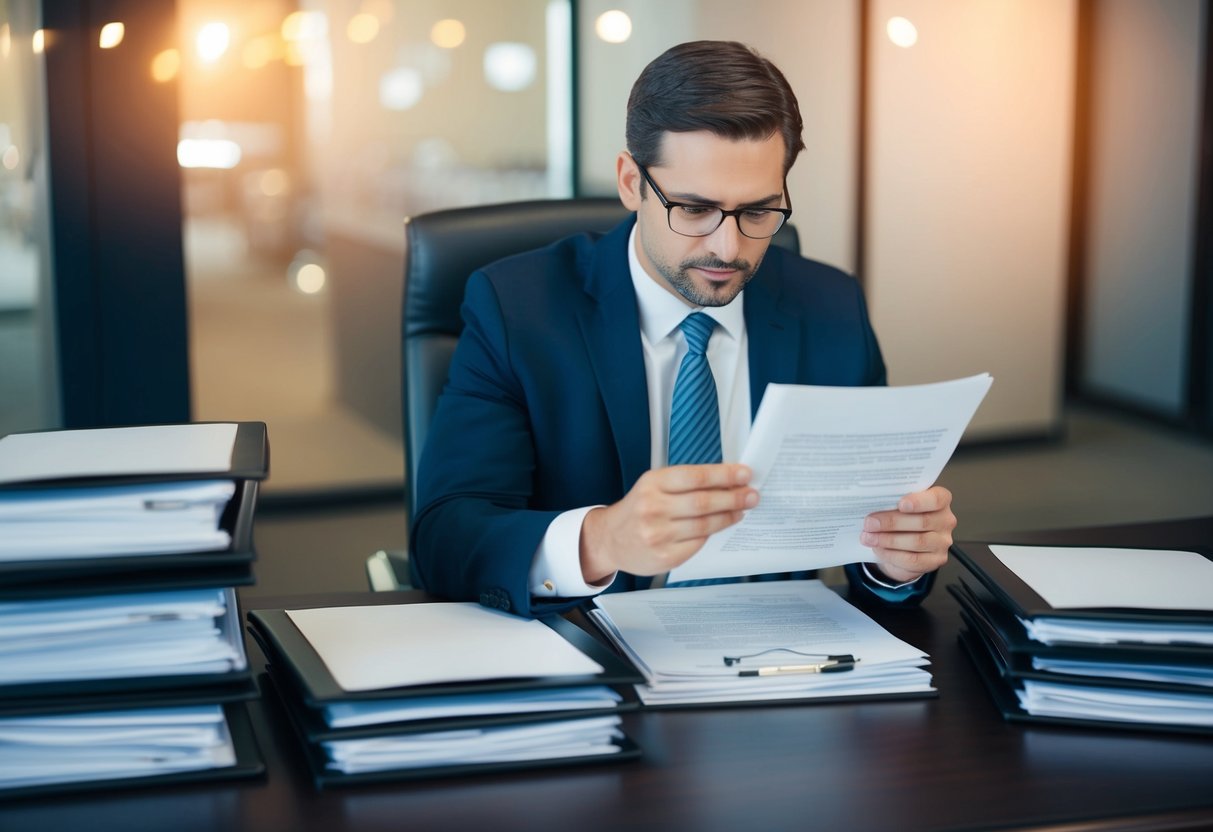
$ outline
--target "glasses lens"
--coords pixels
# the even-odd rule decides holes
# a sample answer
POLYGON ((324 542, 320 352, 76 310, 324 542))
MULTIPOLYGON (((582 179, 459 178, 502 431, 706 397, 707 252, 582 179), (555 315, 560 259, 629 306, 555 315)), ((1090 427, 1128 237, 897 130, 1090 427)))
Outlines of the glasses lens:
POLYGON ((756 210, 742 212, 738 216, 739 228, 744 235, 754 238, 765 238, 773 236, 781 227, 785 219, 785 215, 776 211, 756 210))
POLYGON ((671 229, 677 233, 689 236, 706 236, 712 233, 721 223, 723 215, 721 209, 709 206, 673 206, 669 212, 669 218, 671 229))

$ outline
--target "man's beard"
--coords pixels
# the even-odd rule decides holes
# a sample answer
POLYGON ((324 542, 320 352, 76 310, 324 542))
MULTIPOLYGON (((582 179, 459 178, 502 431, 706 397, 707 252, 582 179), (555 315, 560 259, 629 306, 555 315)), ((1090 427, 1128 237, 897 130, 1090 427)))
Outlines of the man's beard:
POLYGON ((708 257, 683 261, 676 269, 663 262, 654 260, 654 264, 665 280, 683 297, 695 306, 706 307, 720 307, 729 304, 752 279, 760 263, 752 265, 747 261, 741 260, 726 262, 716 258, 708 257), (700 287, 695 284, 688 271, 693 268, 720 270, 733 270, 743 273, 740 281, 721 284, 709 283, 707 287, 700 287))

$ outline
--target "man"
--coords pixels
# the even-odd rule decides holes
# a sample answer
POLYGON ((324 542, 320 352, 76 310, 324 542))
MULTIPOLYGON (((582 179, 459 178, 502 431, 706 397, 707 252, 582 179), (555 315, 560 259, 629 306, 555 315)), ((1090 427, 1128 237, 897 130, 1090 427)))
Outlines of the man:
MULTIPOLYGON (((618 195, 634 216, 604 236, 582 235, 485 267, 468 281, 463 311, 465 325, 420 463, 410 549, 424 588, 438 595, 535 615, 559 611, 599 592, 641 588, 695 554, 710 534, 737 522, 760 499, 738 459, 763 391, 769 382, 849 386, 886 384, 884 364, 856 281, 834 269, 770 247, 771 238, 791 212, 785 177, 803 145, 799 104, 777 67, 741 44, 704 41, 675 46, 652 62, 636 81, 628 103, 627 147, 617 158, 618 195)), ((875 552, 880 564, 846 566, 854 591, 890 603, 913 603, 925 596, 946 556, 955 522, 948 490, 936 487, 904 497, 896 509, 869 516, 861 540, 875 552)))

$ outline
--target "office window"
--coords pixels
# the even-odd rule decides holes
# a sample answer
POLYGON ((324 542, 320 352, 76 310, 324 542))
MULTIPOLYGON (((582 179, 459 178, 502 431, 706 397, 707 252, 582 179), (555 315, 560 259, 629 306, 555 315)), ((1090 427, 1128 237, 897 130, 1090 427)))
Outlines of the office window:
POLYGON ((48 205, 44 113, 46 96, 39 37, 39 4, 33 0, 12 0, 0 4, 0 434, 58 426, 58 406, 54 377, 53 323, 49 298, 49 247, 47 215, 48 205))
POLYGON ((165 51, 158 71, 181 84, 181 121, 178 157, 182 167, 194 419, 258 419, 268 422, 274 461, 266 494, 395 487, 402 481, 399 317, 404 217, 440 208, 572 194, 569 0, 495 0, 248 2, 185 0, 179 3, 179 48, 165 51))

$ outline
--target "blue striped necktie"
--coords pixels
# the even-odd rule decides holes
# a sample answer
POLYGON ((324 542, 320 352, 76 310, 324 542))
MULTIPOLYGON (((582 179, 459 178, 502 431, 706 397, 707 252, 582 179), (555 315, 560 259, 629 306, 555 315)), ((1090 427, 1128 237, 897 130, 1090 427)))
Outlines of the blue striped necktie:
POLYGON ((688 351, 682 360, 673 390, 670 423, 668 465, 718 463, 722 461, 720 430, 720 417, 716 387, 706 355, 707 346, 716 322, 712 317, 696 312, 687 316, 680 325, 688 345, 688 351))

